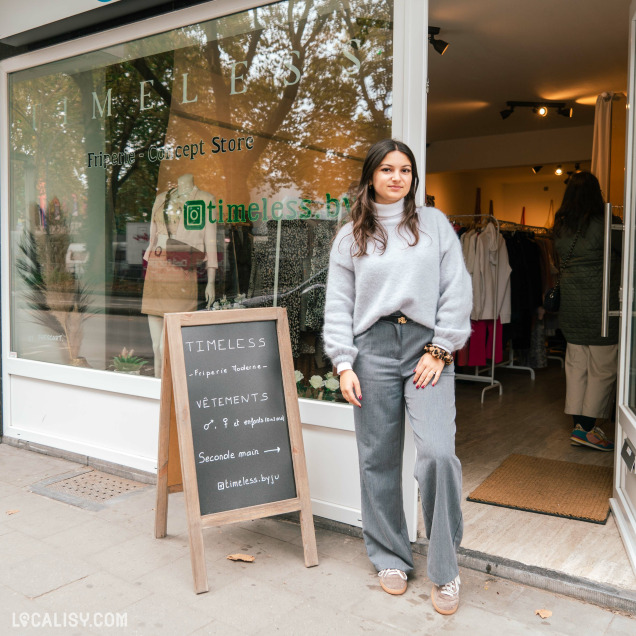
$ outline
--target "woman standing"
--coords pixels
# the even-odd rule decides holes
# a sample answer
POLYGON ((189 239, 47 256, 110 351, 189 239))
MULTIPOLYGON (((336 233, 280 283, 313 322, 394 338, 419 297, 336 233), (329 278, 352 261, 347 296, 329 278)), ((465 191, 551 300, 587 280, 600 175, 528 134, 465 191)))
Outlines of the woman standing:
MULTIPOLYGON (((570 437, 573 445, 583 445, 603 451, 613 451, 614 445, 596 424, 596 419, 609 417, 613 402, 617 369, 618 341, 618 319, 610 319, 608 337, 601 337, 602 284, 604 239, 604 201, 598 180, 589 172, 581 171, 573 174, 570 178, 560 207, 555 216, 554 230, 555 244, 562 265, 561 280, 561 297, 559 313, 559 326, 567 342, 565 367, 566 371, 566 390, 565 413, 572 415, 574 427, 570 437)), ((620 272, 620 248, 616 245, 612 251, 610 297, 615 305, 610 309, 618 309, 618 291, 620 272)))
POLYGON ((415 195, 419 182, 413 153, 403 142, 387 139, 376 143, 368 150, 351 215, 352 219, 336 236, 330 256, 324 331, 325 348, 339 374, 343 397, 356 407, 354 411, 361 480, 363 534, 369 558, 378 571, 382 588, 390 594, 404 594, 413 562, 402 501, 402 456, 404 437, 404 406, 414 432, 417 454, 415 473, 420 489, 426 533, 429 540, 428 575, 433 583, 432 603, 441 614, 454 614, 459 602, 459 580, 456 551, 462 539, 463 525, 461 509, 461 465, 455 454, 455 410, 453 361, 451 352, 461 348, 470 334, 471 282, 464 265, 460 244, 445 214, 433 208, 415 208, 415 195))

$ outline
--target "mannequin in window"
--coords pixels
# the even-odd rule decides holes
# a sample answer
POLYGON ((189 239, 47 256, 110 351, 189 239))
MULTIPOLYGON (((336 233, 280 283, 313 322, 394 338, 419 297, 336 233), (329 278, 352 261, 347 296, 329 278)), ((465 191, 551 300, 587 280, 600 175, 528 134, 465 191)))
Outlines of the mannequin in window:
POLYGON ((205 298, 208 308, 215 298, 215 280, 217 265, 216 224, 209 222, 207 218, 208 205, 215 202, 212 195, 197 188, 192 174, 184 174, 178 178, 177 186, 159 194, 153 204, 150 233, 150 242, 144 256, 148 264, 144 283, 141 312, 147 315, 153 347, 155 376, 160 378, 163 355, 163 317, 165 313, 195 311, 198 303, 197 268, 192 264, 199 258, 203 258, 207 273, 207 284, 205 290, 205 298), (203 212, 203 228, 187 228, 184 219, 184 204, 188 201, 202 201, 205 205, 203 212))

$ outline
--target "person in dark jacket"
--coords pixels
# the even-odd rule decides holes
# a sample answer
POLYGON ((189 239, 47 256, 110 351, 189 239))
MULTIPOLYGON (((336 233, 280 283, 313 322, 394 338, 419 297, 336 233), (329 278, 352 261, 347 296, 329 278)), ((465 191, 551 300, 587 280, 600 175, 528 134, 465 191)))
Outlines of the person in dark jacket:
MULTIPOLYGON (((614 445, 596 423, 597 418, 608 418, 613 404, 617 370, 618 342, 618 318, 610 318, 608 338, 601 335, 602 285, 604 242, 604 201, 598 179, 589 172, 579 171, 570 177, 561 205, 555 216, 554 231, 555 244, 561 263, 561 299, 559 313, 559 326, 567 342, 565 367, 566 371, 566 390, 565 413, 572 415, 574 426, 571 436, 572 445, 582 445, 605 451, 613 451, 614 445)), ((610 297, 611 309, 618 309, 618 291, 620 280, 620 241, 612 241, 610 297)))

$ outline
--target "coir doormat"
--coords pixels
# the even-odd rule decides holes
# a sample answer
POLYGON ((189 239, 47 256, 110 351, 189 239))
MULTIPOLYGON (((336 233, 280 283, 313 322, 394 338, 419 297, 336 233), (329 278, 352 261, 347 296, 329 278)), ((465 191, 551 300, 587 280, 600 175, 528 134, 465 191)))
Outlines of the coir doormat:
POLYGON ((506 459, 489 477, 468 496, 469 501, 483 503, 602 524, 605 524, 609 515, 609 500, 612 495, 613 470, 609 467, 587 465, 515 454, 506 459))

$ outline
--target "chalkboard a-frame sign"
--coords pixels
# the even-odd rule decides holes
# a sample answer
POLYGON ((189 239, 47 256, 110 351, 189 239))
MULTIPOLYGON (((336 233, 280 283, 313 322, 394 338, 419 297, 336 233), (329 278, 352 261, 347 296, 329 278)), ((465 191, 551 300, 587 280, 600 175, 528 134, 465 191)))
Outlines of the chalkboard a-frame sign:
POLYGON ((163 373, 161 392, 155 537, 166 537, 168 493, 184 491, 195 593, 208 591, 202 528, 299 511, 306 567, 318 565, 317 553, 286 309, 263 308, 212 312, 165 314, 163 373))

